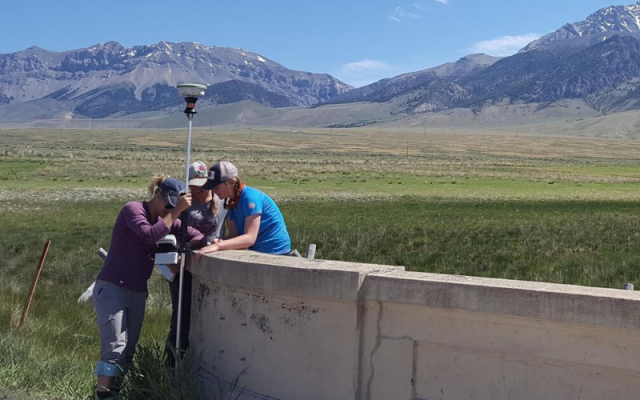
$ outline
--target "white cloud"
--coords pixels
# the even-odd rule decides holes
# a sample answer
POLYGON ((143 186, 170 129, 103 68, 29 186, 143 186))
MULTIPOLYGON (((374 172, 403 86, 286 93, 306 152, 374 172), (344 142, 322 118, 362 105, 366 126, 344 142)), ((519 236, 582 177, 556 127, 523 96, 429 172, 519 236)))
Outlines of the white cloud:
MULTIPOLYGON (((439 59, 443 57, 443 54, 431 54, 422 56, 412 56, 413 61, 408 63, 398 64, 391 64, 381 61, 368 59, 344 64, 330 71, 331 74, 342 81, 356 87, 364 86, 386 78, 391 78, 406 73, 420 71, 433 66, 434 57, 439 59)), ((439 61, 438 65, 443 63, 439 61)))
POLYGON ((416 2, 414 3, 413 4, 414 8, 421 11, 429 11, 429 10, 428 6, 425 5, 420 2, 416 2))
POLYGON ((387 68, 387 64, 380 61, 366 59, 361 61, 348 63, 341 66, 339 70, 348 73, 360 73, 368 71, 374 71, 387 68))
POLYGON ((495 56, 503 57, 512 55, 516 53, 521 49, 534 40, 538 39, 540 35, 531 33, 529 34, 514 36, 503 36, 488 40, 475 43, 471 49, 472 53, 483 53, 495 56))
POLYGON ((435 1, 446 5, 447 3, 448 5, 448 1, 450 0, 433 0, 435 1))
POLYGON ((397 7, 389 16, 390 19, 397 22, 403 22, 404 19, 408 18, 419 19, 423 18, 422 15, 414 14, 406 11, 401 7, 397 7))
POLYGON ((399 69, 398 67, 387 64, 381 61, 367 59, 355 62, 347 63, 341 66, 332 74, 342 81, 357 87, 363 86, 377 81, 381 79, 390 77, 398 73, 399 69))

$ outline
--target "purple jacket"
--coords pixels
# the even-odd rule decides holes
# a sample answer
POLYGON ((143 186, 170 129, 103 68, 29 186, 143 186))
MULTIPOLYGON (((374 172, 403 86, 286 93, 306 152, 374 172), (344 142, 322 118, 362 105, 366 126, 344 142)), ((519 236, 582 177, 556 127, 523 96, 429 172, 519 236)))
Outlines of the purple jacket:
MULTIPOLYGON (((181 225, 181 220, 175 220, 170 230, 159 216, 152 222, 148 202, 129 202, 121 210, 114 225, 108 255, 100 272, 96 279, 110 282, 130 290, 138 292, 147 292, 147 282, 153 271, 156 248, 156 242, 171 232, 179 238, 181 225)), ((189 240, 196 239, 202 239, 203 235, 193 227, 188 227, 188 234, 189 240)))

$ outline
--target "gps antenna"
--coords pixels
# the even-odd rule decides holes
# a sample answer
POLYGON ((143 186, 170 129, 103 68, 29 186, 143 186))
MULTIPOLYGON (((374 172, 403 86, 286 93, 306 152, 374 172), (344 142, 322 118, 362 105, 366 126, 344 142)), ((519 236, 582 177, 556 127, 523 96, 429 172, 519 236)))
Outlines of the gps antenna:
MULTIPOLYGON (((188 132, 186 152, 186 165, 185 184, 187 193, 189 192, 188 183, 189 175, 191 140, 193 116, 197 113, 195 108, 198 98, 205 95, 206 85, 185 83, 176 85, 180 95, 185 98, 186 103, 186 107, 184 111, 188 119, 188 132)), ((183 284, 186 253, 190 250, 187 238, 188 216, 188 209, 181 214, 181 236, 179 253, 181 253, 179 287, 177 325, 176 347, 178 352, 181 352, 181 326, 182 314, 183 292, 183 284)))

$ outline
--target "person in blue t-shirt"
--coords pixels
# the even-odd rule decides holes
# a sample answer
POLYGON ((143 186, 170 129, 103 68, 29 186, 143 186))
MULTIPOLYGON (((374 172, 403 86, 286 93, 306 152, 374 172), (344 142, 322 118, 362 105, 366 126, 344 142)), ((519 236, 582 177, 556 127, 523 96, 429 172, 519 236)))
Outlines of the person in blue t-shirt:
POLYGON ((224 250, 232 250, 247 249, 259 252, 280 255, 289 255, 291 251, 291 241, 282 214, 273 200, 266 194, 254 188, 245 185, 240 178, 236 167, 230 162, 222 161, 217 163, 210 168, 207 182, 202 189, 210 189, 221 199, 226 200, 226 204, 229 235, 224 240, 219 239, 195 253, 198 259, 204 254, 224 250))

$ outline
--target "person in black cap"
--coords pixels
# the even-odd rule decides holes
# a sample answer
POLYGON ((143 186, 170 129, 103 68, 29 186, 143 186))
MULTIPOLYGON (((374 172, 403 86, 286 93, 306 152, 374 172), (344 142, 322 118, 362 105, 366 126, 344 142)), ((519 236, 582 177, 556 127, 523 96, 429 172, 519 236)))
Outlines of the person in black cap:
POLYGON ((289 255, 291 251, 291 241, 282 214, 273 200, 266 194, 254 188, 248 186, 239 178, 237 169, 231 162, 221 161, 212 166, 209 170, 208 180, 202 188, 210 189, 221 199, 226 200, 225 207, 228 211, 227 216, 229 235, 223 240, 220 239, 196 252, 196 256, 199 260, 203 254, 224 250, 230 250, 247 249, 270 254, 289 255))
MULTIPOLYGON (((180 236, 180 214, 191 205, 191 195, 184 195, 185 187, 181 181, 158 174, 152 180, 149 190, 152 200, 141 202, 129 202, 121 210, 114 225, 108 254, 101 270, 97 277, 93 292, 93 303, 96 310, 101 344, 100 359, 97 363, 94 371, 97 376, 96 395, 100 399, 118 396, 119 383, 131 364, 144 319, 145 305, 148 294, 147 283, 153 271, 157 241, 170 233, 180 236)), ((189 241, 197 242, 204 238, 202 234, 194 228, 189 227, 188 232, 189 241)))

